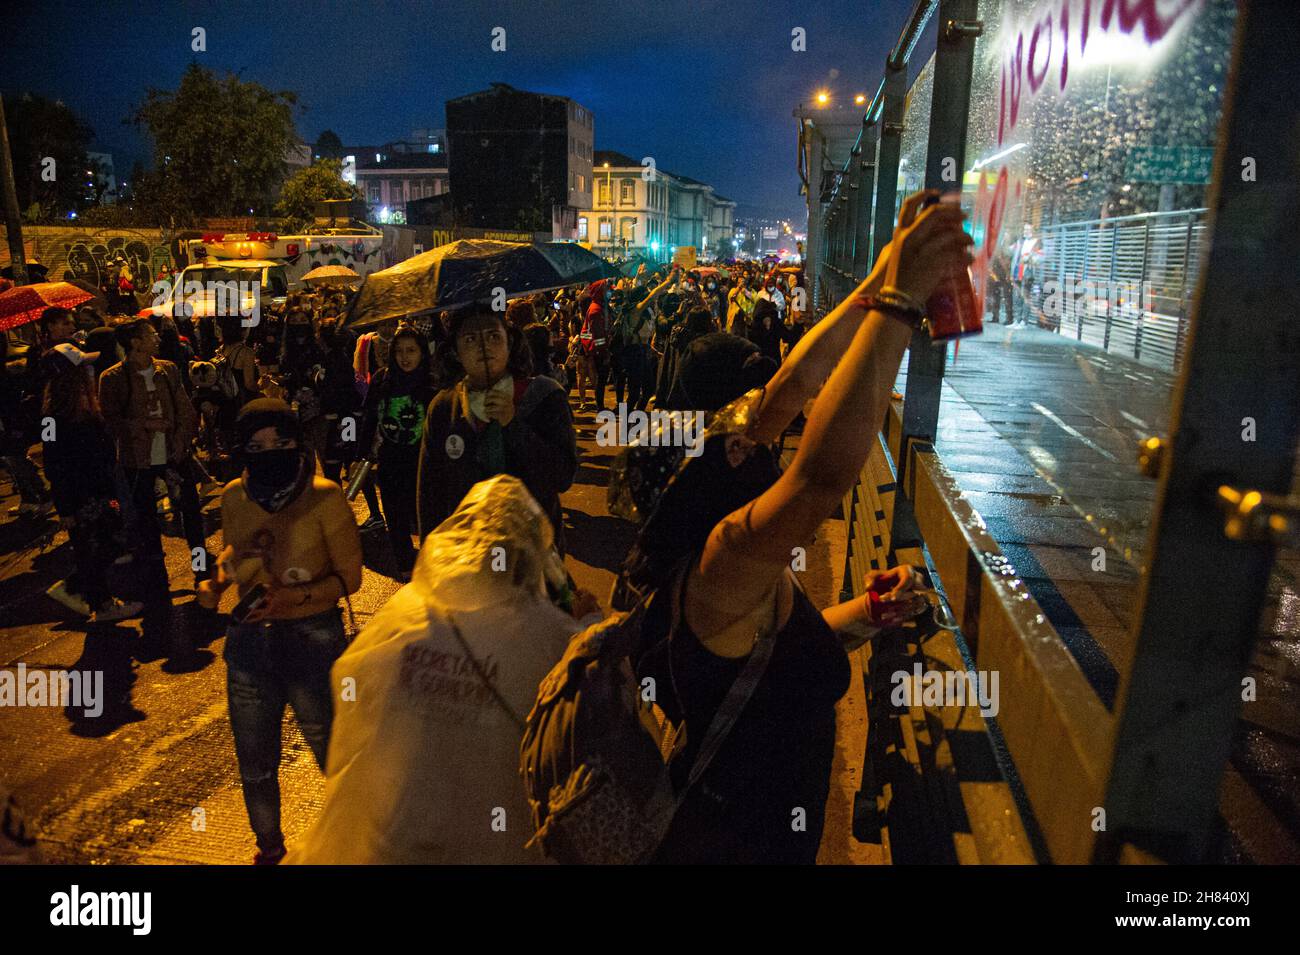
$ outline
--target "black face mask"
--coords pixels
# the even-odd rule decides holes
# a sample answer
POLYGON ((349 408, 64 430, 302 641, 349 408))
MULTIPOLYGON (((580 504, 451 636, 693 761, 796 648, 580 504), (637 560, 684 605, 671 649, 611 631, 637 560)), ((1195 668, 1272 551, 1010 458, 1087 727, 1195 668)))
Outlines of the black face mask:
POLYGON ((243 454, 243 460, 248 476, 245 488, 250 497, 263 509, 273 513, 280 510, 294 499, 304 484, 305 464, 307 457, 305 450, 300 448, 286 448, 243 454))

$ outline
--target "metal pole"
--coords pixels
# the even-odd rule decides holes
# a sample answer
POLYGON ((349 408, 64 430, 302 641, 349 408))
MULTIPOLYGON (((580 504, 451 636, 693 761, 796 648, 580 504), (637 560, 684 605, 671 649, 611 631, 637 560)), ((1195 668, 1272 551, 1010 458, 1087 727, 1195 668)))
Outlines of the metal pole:
POLYGON ((1300 232, 1300 141, 1288 133, 1300 124, 1300 74, 1292 66, 1300 41, 1300 23, 1291 0, 1241 0, 1216 157, 1210 247, 1194 305, 1187 356, 1174 393, 1170 445, 1158 458, 1161 478, 1136 610, 1133 657, 1123 669, 1112 763, 1105 798, 1106 828, 1097 846, 1097 861, 1115 861, 1127 843, 1170 862, 1206 862, 1215 850, 1220 785, 1243 700, 1243 677, 1253 650, 1276 547, 1268 539, 1229 540, 1216 499, 1220 485, 1275 495, 1290 491, 1300 424, 1300 287, 1300 232), (1244 182, 1240 157, 1254 157, 1256 178, 1244 182))
POLYGON ((857 230, 852 271, 856 281, 866 277, 874 263, 872 252, 872 203, 875 190, 876 153, 879 136, 879 123, 864 127, 860 143, 860 154, 852 158, 857 165, 859 187, 853 199, 857 210, 856 215, 857 230))
POLYGON ((3 192, 3 208, 9 249, 15 284, 20 286, 30 283, 26 265, 26 254, 22 237, 21 221, 13 173, 12 160, 2 97, 0 97, 0 188, 3 192))
MULTIPOLYGON (((978 0, 943 0, 939 5, 939 20, 926 163, 926 187, 945 191, 960 190, 964 166, 975 40, 981 30, 975 20, 978 10, 978 0)), ((936 431, 947 345, 932 342, 927 331, 918 329, 913 335, 909 350, 903 416, 901 454, 897 463, 899 488, 906 487, 907 447, 911 440, 933 442, 936 431)), ((890 195, 885 209, 892 216, 895 196, 890 195)), ((909 515, 904 515, 904 528, 912 523, 909 515)), ((896 508, 896 528, 900 508, 896 508)), ((897 179, 895 163, 893 181, 897 179)))

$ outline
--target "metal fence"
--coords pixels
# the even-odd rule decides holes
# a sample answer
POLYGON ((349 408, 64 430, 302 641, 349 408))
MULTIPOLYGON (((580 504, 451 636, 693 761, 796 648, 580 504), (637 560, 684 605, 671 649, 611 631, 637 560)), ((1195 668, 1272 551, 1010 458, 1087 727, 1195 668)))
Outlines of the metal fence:
POLYGON ((1208 234, 1205 208, 1057 224, 1042 231, 1041 283, 1033 293, 1039 324, 1081 341, 1171 373, 1181 368, 1191 301, 1208 234))

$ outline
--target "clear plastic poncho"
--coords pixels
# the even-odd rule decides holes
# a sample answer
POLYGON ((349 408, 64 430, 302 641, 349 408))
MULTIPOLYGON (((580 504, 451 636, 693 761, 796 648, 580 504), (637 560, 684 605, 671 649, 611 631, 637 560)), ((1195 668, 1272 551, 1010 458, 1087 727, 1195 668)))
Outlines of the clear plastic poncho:
POLYGON ((532 834, 531 815, 518 772, 521 724, 534 702, 539 683, 559 659, 580 623, 548 601, 544 575, 556 572, 550 522, 519 479, 502 474, 474 485, 457 509, 423 543, 411 581, 380 610, 332 668, 335 710, 327 762, 325 803, 321 816, 285 861, 302 864, 515 863, 543 861, 540 853, 522 848, 532 834))

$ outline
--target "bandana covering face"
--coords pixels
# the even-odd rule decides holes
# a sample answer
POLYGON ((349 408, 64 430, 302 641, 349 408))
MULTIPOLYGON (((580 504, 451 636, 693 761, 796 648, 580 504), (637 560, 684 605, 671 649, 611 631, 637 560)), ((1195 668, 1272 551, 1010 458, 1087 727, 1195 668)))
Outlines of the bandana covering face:
POLYGON ((244 458, 247 476, 244 486, 249 497, 261 508, 269 513, 276 513, 295 500, 305 487, 312 473, 307 465, 310 455, 303 448, 289 448, 250 453, 245 453, 244 458))

